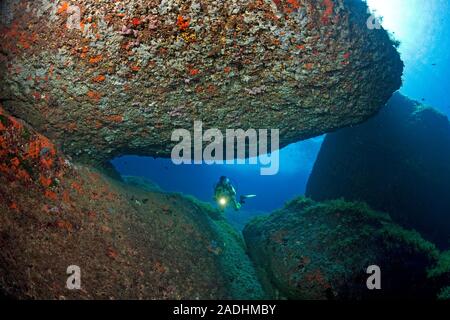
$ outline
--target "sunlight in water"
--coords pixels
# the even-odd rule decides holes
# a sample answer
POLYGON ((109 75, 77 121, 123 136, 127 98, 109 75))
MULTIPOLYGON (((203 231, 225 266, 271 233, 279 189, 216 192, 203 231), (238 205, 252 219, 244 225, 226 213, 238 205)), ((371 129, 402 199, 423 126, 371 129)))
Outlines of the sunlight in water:
POLYGON ((376 16, 382 17, 382 23, 383 27, 394 35, 395 39, 400 40, 401 44, 400 51, 405 62, 412 60, 418 60, 425 56, 429 48, 429 44, 433 43, 432 35, 435 35, 434 30, 436 24, 434 20, 439 16, 438 8, 442 8, 441 0, 366 0, 369 6, 376 16))
POLYGON ((367 4, 375 16, 381 17, 383 27, 391 33, 395 39, 400 41, 399 51, 405 64, 402 93, 412 98, 432 106, 447 114, 450 114, 450 99, 448 95, 450 88, 448 80, 448 71, 450 67, 448 56, 450 45, 450 38, 448 32, 450 25, 448 18, 448 12, 450 12, 450 1, 446 0, 366 0, 367 4))
POLYGON ((408 17, 411 13, 411 8, 408 4, 405 8, 404 2, 412 2, 415 0, 367 0, 367 2, 372 11, 376 13, 377 16, 381 16, 383 20, 383 27, 391 32, 395 32, 398 36, 405 39, 409 31, 406 22, 409 20, 408 17))

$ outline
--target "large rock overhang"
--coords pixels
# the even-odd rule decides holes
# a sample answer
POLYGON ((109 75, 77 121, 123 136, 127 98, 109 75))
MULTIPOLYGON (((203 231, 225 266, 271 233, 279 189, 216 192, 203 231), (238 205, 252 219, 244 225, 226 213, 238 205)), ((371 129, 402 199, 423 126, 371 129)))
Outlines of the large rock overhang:
POLYGON ((192 129, 194 121, 203 121, 204 128, 280 129, 280 146, 364 121, 375 114, 401 85, 403 64, 386 30, 371 27, 367 5, 360 0, 226 0, 222 1, 178 0, 129 0, 112 2, 107 0, 51 1, 5 0, 3 4, 0 57, 0 100, 6 109, 52 139, 66 153, 79 160, 100 163, 123 154, 135 154, 168 157, 174 144, 170 137, 175 128, 192 129))

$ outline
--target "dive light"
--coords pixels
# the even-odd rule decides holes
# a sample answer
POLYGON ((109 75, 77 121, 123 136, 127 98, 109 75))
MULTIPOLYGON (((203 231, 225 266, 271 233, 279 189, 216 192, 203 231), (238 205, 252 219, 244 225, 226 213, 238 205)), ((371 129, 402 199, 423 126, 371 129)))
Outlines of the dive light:
POLYGON ((219 204, 222 206, 225 206, 227 203, 227 199, 225 197, 221 197, 219 200, 219 204))

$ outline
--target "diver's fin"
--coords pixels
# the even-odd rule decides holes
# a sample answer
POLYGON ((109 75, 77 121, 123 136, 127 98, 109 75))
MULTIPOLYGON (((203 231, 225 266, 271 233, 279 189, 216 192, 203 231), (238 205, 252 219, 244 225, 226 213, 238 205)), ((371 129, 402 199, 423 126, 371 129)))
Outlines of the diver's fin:
POLYGON ((250 195, 242 195, 241 194, 239 203, 244 204, 246 200, 252 198, 256 197, 256 195, 252 194, 248 194, 250 195))

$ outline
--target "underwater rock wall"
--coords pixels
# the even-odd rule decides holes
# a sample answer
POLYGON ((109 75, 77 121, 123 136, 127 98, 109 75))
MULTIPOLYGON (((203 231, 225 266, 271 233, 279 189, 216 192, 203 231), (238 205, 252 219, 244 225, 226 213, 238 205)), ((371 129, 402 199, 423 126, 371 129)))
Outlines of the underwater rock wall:
MULTIPOLYGON (((277 298, 300 299, 336 299, 340 300, 379 299, 410 299, 435 299, 444 282, 429 280, 443 274, 438 267, 433 275, 428 272, 435 267, 439 257, 439 252, 434 245, 426 241, 416 232, 408 231, 393 223, 388 215, 373 211, 366 204, 345 202, 340 200, 318 203, 306 198, 299 198, 290 202, 282 209, 267 217, 258 218, 249 223, 243 231, 250 255, 256 266, 263 284, 267 291, 277 298), (370 275, 365 271, 372 265, 380 266, 382 290, 368 290, 366 282, 370 275)), ((442 288, 442 294, 447 290, 442 288)))
POLYGON ((65 153, 85 162, 100 163, 122 154, 142 154, 156 156, 169 156, 173 145, 170 140, 174 128, 192 128, 194 120, 201 120, 207 128, 280 128, 282 146, 338 128, 362 122, 374 114, 400 86, 403 64, 386 31, 367 28, 368 13, 366 4, 358 0, 242 0, 209 1, 197 0, 79 0, 75 2, 54 0, 3 0, 0 46, 0 99, 7 111, 31 124, 36 130, 52 139, 65 153))
POLYGON ((326 136, 308 183, 306 195, 318 201, 341 198, 366 202, 373 208, 389 213, 396 222, 405 227, 416 229, 428 240, 433 242, 442 248, 450 248, 450 200, 449 196, 450 184, 450 124, 447 117, 430 108, 425 107, 397 93, 382 110, 380 114, 361 125, 344 129, 326 136))
POLYGON ((147 188, 134 187, 145 183, 128 177, 129 185, 108 178, 99 171, 74 164, 57 150, 52 142, 0 108, 0 296, 25 299, 256 299, 265 297, 252 265, 245 253, 243 240, 214 209, 205 204, 178 194, 169 194, 155 191, 153 184, 147 188), (73 265, 80 266, 82 290, 66 290, 67 268, 73 265))

